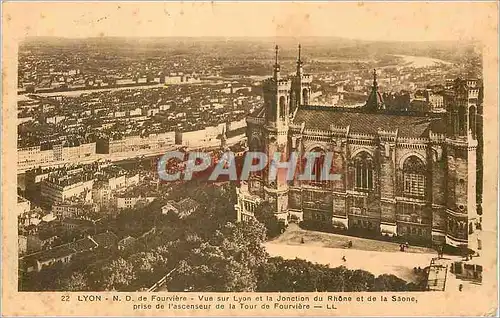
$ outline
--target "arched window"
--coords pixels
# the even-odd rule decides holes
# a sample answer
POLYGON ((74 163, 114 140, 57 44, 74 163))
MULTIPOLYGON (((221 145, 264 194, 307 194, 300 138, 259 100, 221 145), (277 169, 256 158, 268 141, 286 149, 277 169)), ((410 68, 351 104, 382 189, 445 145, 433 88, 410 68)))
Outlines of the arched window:
POLYGON ((419 198, 424 197, 425 193, 426 180, 425 175, 425 168, 424 164, 417 156, 411 156, 406 159, 403 165, 403 177, 404 195, 406 196, 419 198))
POLYGON ((475 139, 476 135, 476 108, 475 106, 471 106, 469 109, 469 129, 471 130, 471 134, 475 139))
POLYGON ((285 96, 281 96, 279 99, 279 117, 282 118, 285 116, 286 100, 285 96))
POLYGON ((293 89, 290 93, 290 98, 289 113, 292 115, 295 109, 297 96, 296 98, 296 93, 293 89))
POLYGON ((362 152, 355 157, 354 162, 355 173, 354 180, 354 185, 357 190, 367 191, 373 189, 373 162, 371 156, 365 152, 362 152))
POLYGON ((313 167, 313 173, 314 179, 317 183, 318 182, 322 181, 322 174, 325 158, 325 154, 322 148, 316 148, 311 151, 313 152, 320 153, 320 156, 316 158, 313 167))
POLYGON ((270 98, 268 110, 269 108, 270 110, 270 112, 269 117, 271 121, 273 121, 277 119, 277 102, 278 102, 275 96, 273 96, 270 98))
POLYGON ((458 111, 459 133, 460 136, 462 136, 466 135, 466 120, 465 109, 464 107, 460 107, 458 111))
POLYGON ((261 144, 260 140, 256 137, 253 137, 250 142, 249 145, 249 151, 261 151, 261 144))
POLYGON ((308 90, 305 87, 302 92, 303 102, 304 105, 307 105, 308 104, 309 94, 308 90))

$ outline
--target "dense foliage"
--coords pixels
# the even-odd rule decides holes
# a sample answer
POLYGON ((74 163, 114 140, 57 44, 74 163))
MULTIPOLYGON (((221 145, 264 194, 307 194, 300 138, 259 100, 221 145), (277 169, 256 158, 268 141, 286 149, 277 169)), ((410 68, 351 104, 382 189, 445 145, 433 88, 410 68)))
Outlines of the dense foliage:
POLYGON ((267 237, 279 235, 285 226, 270 213, 269 206, 263 204, 257 209, 256 218, 246 222, 233 223, 235 199, 233 185, 228 185, 180 188, 173 191, 170 198, 177 200, 187 194, 199 203, 200 207, 188 217, 180 219, 174 215, 161 215, 161 202, 155 202, 147 206, 124 212, 108 225, 121 233, 140 233, 146 231, 151 233, 138 239, 135 247, 124 251, 96 251, 78 256, 68 265, 57 263, 39 272, 20 276, 20 290, 101 291, 105 290, 128 291, 145 290, 170 272, 167 287, 169 291, 205 291, 209 292, 238 291, 280 292, 293 291, 404 291, 419 290, 418 286, 404 281, 393 275, 381 275, 377 277, 364 270, 350 270, 345 267, 331 268, 299 259, 288 260, 278 257, 270 258, 263 245, 267 237))
POLYGON ((271 239, 279 235, 284 231, 286 227, 283 221, 281 223, 273 213, 270 204, 265 201, 256 208, 255 212, 255 216, 257 220, 265 226, 267 239, 271 239))
POLYGON ((345 292, 378 291, 411 291, 422 290, 419 286, 405 281, 393 275, 382 275, 375 277, 372 273, 362 270, 350 270, 343 266, 332 268, 325 265, 315 264, 301 259, 285 260, 281 257, 269 258, 267 263, 260 269, 259 276, 259 281, 257 291, 264 292, 314 292, 312 291, 345 292))

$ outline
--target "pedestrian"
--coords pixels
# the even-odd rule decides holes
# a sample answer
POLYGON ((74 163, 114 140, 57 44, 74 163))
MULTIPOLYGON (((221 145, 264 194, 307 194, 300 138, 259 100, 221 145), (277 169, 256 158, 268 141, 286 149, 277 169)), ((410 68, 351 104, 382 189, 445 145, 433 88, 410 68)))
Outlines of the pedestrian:
POLYGON ((460 292, 462 292, 463 286, 464 285, 460 284, 459 287, 458 287, 460 292))
POLYGON ((304 244, 304 239, 305 238, 301 237, 301 244, 304 244))
POLYGON ((342 258, 342 259, 345 263, 346 261, 346 259, 344 255, 342 258))

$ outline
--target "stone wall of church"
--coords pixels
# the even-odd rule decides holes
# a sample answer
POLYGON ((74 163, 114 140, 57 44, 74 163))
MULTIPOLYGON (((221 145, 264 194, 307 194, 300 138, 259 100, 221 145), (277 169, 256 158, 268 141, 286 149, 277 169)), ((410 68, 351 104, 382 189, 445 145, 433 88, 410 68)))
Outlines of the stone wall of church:
POLYGON ((428 153, 431 184, 431 193, 430 191, 431 198, 432 220, 432 241, 439 243, 443 243, 446 230, 446 179, 447 175, 446 171, 447 167, 445 151, 441 145, 434 145, 433 147, 429 147, 428 153))
POLYGON ((394 148, 389 148, 388 151, 384 151, 381 155, 379 159, 380 169, 380 181, 381 185, 380 187, 381 197, 388 199, 393 199, 395 194, 395 152, 394 148))
MULTIPOLYGON (((432 228, 441 234, 443 234, 438 236, 443 236, 446 230, 446 209, 443 207, 433 207, 432 212, 432 228)), ((441 240, 441 238, 437 238, 434 240, 441 240)))
POLYGON ((312 186, 306 183, 298 183, 289 192, 289 207, 294 210, 302 210, 304 220, 312 220, 330 223, 334 225, 341 223, 376 231, 397 232, 418 239, 431 239, 432 227, 441 232, 446 229, 445 194, 446 165, 442 152, 440 158, 426 143, 403 143, 377 142, 366 137, 359 139, 351 139, 344 143, 340 138, 326 139, 321 136, 307 136, 302 136, 300 146, 303 152, 317 150, 328 152, 333 152, 333 164, 336 168, 334 172, 342 175, 342 182, 333 182, 326 188, 320 185, 312 186), (417 157, 427 169, 427 177, 426 182, 428 189, 424 198, 416 203, 412 203, 411 199, 406 199, 403 192, 403 171, 404 161, 413 156, 417 157), (355 157, 364 152, 372 159, 374 164, 373 177, 373 190, 368 193, 359 192, 355 189, 354 178, 355 168, 353 163, 355 157))
POLYGON ((299 188, 290 188, 288 195, 289 207, 289 209, 296 210, 302 210, 302 198, 301 189, 299 188))
POLYGON ((331 172, 340 176, 340 180, 338 180, 332 181, 332 188, 334 192, 341 192, 341 193, 345 192, 346 186, 346 178, 345 173, 347 168, 346 163, 345 154, 340 152, 334 152, 333 155, 333 160, 332 165, 336 168, 331 172))
POLYGON ((346 200, 345 195, 335 194, 333 196, 333 216, 336 217, 341 217, 346 218, 347 216, 347 211, 346 200))
POLYGON ((446 206, 446 181, 446 167, 447 169, 446 160, 446 156, 440 155, 434 151, 430 151, 430 165, 432 184, 431 190, 432 202, 433 205, 446 206))
POLYGON ((395 198, 396 190, 395 192, 396 170, 396 149, 394 144, 387 142, 381 145, 379 160, 380 170, 380 194, 381 200, 380 204, 381 210, 381 222, 388 224, 396 224, 396 209, 395 198))
POLYGON ((395 224, 396 220, 396 205, 394 201, 381 200, 380 204, 381 206, 381 221, 387 223, 395 224))
MULTIPOLYGON (((333 173, 341 174, 341 180, 326 184, 295 180, 288 190, 277 195, 266 194, 266 198, 282 212, 285 208, 302 219, 339 226, 362 228, 379 233, 392 233, 420 240, 443 241, 451 225, 454 232, 453 237, 461 238, 463 231, 454 224, 461 226, 461 219, 454 220, 446 210, 446 206, 458 209, 459 205, 466 209, 468 193, 467 183, 468 157, 467 151, 460 151, 456 148, 450 149, 438 145, 425 142, 418 143, 412 140, 404 142, 378 141, 368 136, 357 138, 345 139, 318 134, 309 134, 294 135, 289 133, 289 144, 294 137, 298 141, 293 147, 301 156, 310 151, 323 151, 333 154, 333 173), (404 191, 404 175, 403 170, 405 161, 413 155, 421 160, 426 170, 426 196, 416 200, 406 197, 404 191), (373 174, 373 189, 368 192, 361 192, 355 188, 355 170, 354 159, 365 152, 371 159, 374 165, 373 174)), ((258 125, 249 125, 248 131, 249 143, 249 150, 280 151, 292 147, 277 141, 273 135, 258 125)))

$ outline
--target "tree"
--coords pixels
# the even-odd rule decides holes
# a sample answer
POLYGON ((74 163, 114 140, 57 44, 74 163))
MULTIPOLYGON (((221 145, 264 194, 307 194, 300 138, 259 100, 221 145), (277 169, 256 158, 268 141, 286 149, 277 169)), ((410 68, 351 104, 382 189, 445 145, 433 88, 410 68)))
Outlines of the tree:
POLYGON ((228 222, 232 222, 236 219, 236 215, 234 207, 236 200, 234 186, 228 184, 218 187, 214 185, 210 185, 192 190, 187 190, 187 193, 192 192, 191 198, 197 201, 200 205, 198 209, 188 217, 183 220, 185 224, 182 226, 188 228, 202 238, 207 239, 212 236, 215 231, 228 222))
POLYGON ((322 272, 319 278, 318 289, 320 291, 325 291, 332 292, 345 291, 346 280, 345 278, 350 271, 344 266, 340 266, 335 268, 328 268, 322 272))
POLYGON ((394 275, 390 274, 384 274, 379 276, 375 279, 374 284, 373 290, 378 292, 383 291, 406 291, 407 289, 406 285, 406 281, 403 280, 394 275))
POLYGON ((226 273, 226 264, 228 261, 223 254, 220 247, 210 245, 205 241, 197 247, 191 250, 187 258, 180 261, 178 266, 171 279, 168 286, 168 290, 179 291, 226 291, 225 284, 225 280, 228 279, 228 273, 226 273))
POLYGON ((74 272, 70 277, 66 277, 58 279, 56 283, 56 290, 65 291, 86 291, 90 290, 86 276, 81 272, 74 272))
POLYGON ((300 291, 304 292, 321 291, 328 290, 323 283, 323 279, 327 276, 328 267, 324 265, 318 265, 302 259, 286 260, 279 258, 270 258, 259 273, 258 291, 281 292, 296 292, 300 291))
POLYGON ((285 224, 277 219, 273 212, 270 204, 266 201, 262 202, 256 209, 254 214, 256 219, 263 224, 266 228, 266 234, 268 239, 270 239, 280 235, 285 228, 285 224))
POLYGON ((142 286, 148 286, 153 284, 163 276, 168 271, 166 258, 157 251, 159 250, 155 250, 148 252, 142 252, 131 255, 127 260, 131 262, 136 278, 134 284, 138 288, 142 286))
POLYGON ((95 282, 97 286, 99 286, 101 290, 112 291, 110 290, 122 291, 126 291, 136 278, 134 271, 133 264, 130 262, 122 258, 118 258, 110 263, 105 265, 102 269, 98 274, 98 278, 95 282))
POLYGON ((249 221, 234 223, 229 222, 218 232, 213 237, 217 236, 218 244, 224 247, 227 255, 233 257, 237 260, 244 263, 248 267, 255 271, 266 261, 268 255, 263 246, 262 246, 265 241, 265 227, 255 219, 251 218, 249 221))
POLYGON ((281 257, 274 257, 268 259, 266 263, 265 263, 259 268, 258 275, 257 292, 269 292, 278 291, 279 287, 276 280, 279 278, 279 270, 283 267, 284 259, 281 257))
POLYGON ((265 236, 265 228, 258 222, 253 220, 249 222, 233 223, 227 223, 206 240, 196 236, 188 236, 186 241, 179 240, 171 258, 179 260, 178 265, 168 285, 168 290, 175 291, 235 292, 242 291, 254 291, 257 287, 257 272, 267 259, 267 254, 262 246, 265 236))
POLYGON ((280 257, 270 258, 261 268, 258 275, 258 286, 257 291, 262 292, 308 292, 313 291, 326 292, 350 292, 373 291, 386 291, 415 290, 416 286, 411 285, 393 275, 381 275, 376 280, 373 274, 363 270, 350 270, 343 266, 333 268, 299 259, 291 260, 285 260, 280 257))
POLYGON ((351 271, 349 278, 346 282, 347 283, 347 287, 346 291, 352 292, 371 291, 373 288, 375 280, 375 276, 371 273, 363 270, 358 270, 351 271))
POLYGON ((57 262, 50 266, 43 268, 36 276, 35 290, 46 290, 50 291, 55 289, 55 283, 58 277, 60 276, 64 269, 64 264, 61 262, 57 262))

